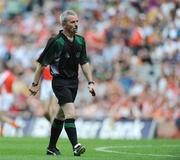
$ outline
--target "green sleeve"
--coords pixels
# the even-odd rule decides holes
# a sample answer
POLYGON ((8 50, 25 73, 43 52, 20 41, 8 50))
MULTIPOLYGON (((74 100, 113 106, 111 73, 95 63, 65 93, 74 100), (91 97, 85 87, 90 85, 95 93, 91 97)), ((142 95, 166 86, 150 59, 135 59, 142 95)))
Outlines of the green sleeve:
POLYGON ((56 47, 58 47, 56 41, 52 38, 50 38, 47 43, 45 48, 37 60, 41 65, 45 66, 51 64, 53 62, 55 55, 56 52, 58 48, 56 47))

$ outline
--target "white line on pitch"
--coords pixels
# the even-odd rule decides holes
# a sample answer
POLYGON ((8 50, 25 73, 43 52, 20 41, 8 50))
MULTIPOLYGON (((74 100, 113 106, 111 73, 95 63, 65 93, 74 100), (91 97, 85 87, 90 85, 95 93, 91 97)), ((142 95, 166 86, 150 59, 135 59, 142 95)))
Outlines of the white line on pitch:
MULTIPOLYGON (((124 146, 113 146, 99 147, 95 148, 96 151, 103 152, 111 153, 124 154, 134 155, 141 156, 146 156, 161 157, 171 157, 176 158, 178 157, 179 159, 180 155, 174 156, 176 155, 158 154, 154 154, 138 153, 125 152, 121 151, 114 151, 110 149, 117 148, 138 148, 136 147, 140 148, 145 147, 151 148, 149 147, 155 147, 152 145, 126 145, 124 146)), ((176 147, 180 146, 180 145, 163 145, 160 147, 176 147)))

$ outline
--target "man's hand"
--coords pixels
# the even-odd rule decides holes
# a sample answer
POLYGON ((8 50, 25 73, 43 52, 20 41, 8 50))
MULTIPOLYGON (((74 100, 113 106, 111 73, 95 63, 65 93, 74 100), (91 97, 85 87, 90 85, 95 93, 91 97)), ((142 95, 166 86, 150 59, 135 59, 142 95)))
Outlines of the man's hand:
POLYGON ((34 85, 33 82, 30 88, 29 87, 30 97, 31 95, 35 96, 39 90, 40 89, 40 85, 38 84, 34 85))
POLYGON ((89 91, 90 92, 92 96, 96 96, 95 87, 95 82, 90 82, 92 83, 88 83, 88 87, 89 91))

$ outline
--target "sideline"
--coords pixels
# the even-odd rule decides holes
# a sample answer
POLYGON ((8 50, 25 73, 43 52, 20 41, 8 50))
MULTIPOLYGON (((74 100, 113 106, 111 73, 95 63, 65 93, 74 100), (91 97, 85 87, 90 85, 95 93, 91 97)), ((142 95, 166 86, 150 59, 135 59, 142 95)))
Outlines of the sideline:
MULTIPOLYGON (((147 148, 151 148, 155 146, 152 145, 125 145, 121 146, 111 146, 99 147, 95 148, 96 151, 101 152, 111 153, 122 154, 132 155, 141 156, 145 156, 160 157, 167 157, 176 158, 180 158, 180 155, 176 155, 178 156, 175 155, 163 154, 154 154, 138 153, 126 152, 122 151, 124 152, 120 151, 115 151, 112 149, 117 148, 135 148, 133 147, 138 148, 142 148, 146 147, 147 148)), ((161 145, 158 147, 180 147, 180 145, 161 145)))

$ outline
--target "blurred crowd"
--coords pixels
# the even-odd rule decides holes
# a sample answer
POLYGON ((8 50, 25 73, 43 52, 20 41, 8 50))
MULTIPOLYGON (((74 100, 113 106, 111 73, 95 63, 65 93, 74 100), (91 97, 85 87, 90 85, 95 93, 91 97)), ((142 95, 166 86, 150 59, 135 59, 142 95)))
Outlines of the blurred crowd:
MULTIPOLYGON (((73 9, 79 14, 79 34, 85 36, 88 55, 92 66, 94 78, 96 82, 97 96, 93 99, 88 92, 87 87, 87 82, 80 72, 79 77, 80 81, 78 93, 76 100, 77 112, 77 116, 99 119, 109 117, 115 120, 122 118, 128 118, 132 119, 137 118, 145 119, 152 118, 159 122, 170 120, 174 120, 180 128, 180 109, 180 5, 179 0, 68 0, 64 1, 60 0, 1 0, 0 3, 0 113, 11 117, 18 116, 22 116, 29 119, 33 116, 44 116, 43 102, 39 100, 39 94, 35 97, 29 96, 28 87, 32 82, 33 74, 35 67, 35 61, 45 46, 47 39, 61 29, 59 18, 60 13, 66 9, 73 9)), ((43 91, 46 93, 46 86, 43 91)))

